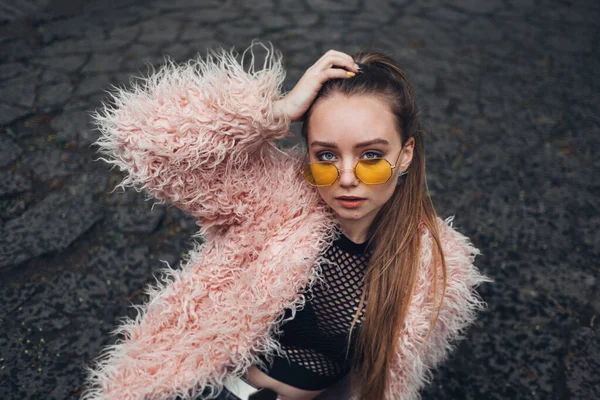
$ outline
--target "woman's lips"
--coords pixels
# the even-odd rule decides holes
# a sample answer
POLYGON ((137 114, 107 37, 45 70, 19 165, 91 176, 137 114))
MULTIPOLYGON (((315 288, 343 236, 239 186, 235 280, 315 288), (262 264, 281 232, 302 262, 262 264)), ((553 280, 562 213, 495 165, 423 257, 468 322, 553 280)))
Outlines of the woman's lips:
POLYGON ((340 204, 346 208, 356 208, 362 205, 366 200, 367 199, 357 199, 359 198, 353 199, 337 198, 337 200, 340 204))

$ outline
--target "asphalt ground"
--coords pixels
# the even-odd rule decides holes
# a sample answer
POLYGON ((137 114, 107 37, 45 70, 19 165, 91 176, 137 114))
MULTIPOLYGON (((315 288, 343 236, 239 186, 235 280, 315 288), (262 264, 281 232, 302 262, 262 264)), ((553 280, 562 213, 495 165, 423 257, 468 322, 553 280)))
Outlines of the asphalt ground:
POLYGON ((600 309, 599 251, 600 163, 595 155, 600 143, 600 4, 596 1, 471 0, 455 1, 315 1, 311 0, 209 1, 98 1, 24 0, 16 2, 0 1, 0 399, 77 399, 82 390, 85 366, 117 338, 110 335, 121 317, 135 315, 131 305, 144 302, 143 290, 166 261, 174 266, 191 247, 196 227, 192 218, 175 208, 145 202, 141 193, 111 191, 123 176, 98 159, 93 142, 99 135, 90 125, 88 113, 99 106, 111 84, 128 84, 130 77, 147 73, 149 64, 159 66, 167 55, 181 62, 217 46, 244 50, 254 38, 272 42, 283 54, 288 73, 284 89, 290 90, 305 70, 327 50, 379 50, 395 56, 415 84, 426 128, 428 180, 439 216, 456 215, 454 227, 471 238, 483 254, 475 260, 479 268, 496 281, 478 288, 488 307, 423 392, 423 399, 600 399, 598 320, 600 309))

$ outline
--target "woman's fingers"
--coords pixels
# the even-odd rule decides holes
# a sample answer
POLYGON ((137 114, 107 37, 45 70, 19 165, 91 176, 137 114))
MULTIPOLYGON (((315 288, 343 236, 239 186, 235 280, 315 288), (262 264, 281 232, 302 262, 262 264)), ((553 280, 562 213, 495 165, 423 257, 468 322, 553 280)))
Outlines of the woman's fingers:
POLYGON ((358 69, 352 57, 344 53, 335 50, 331 50, 326 53, 313 65, 316 69, 323 70, 334 67, 341 67, 353 72, 358 72, 358 69))
POLYGON ((357 68, 356 68, 354 60, 351 59, 349 60, 345 58, 337 56, 334 56, 325 60, 326 64, 325 65, 326 68, 335 68, 333 67, 343 68, 349 71, 357 72, 357 68))
POLYGON ((332 50, 329 50, 325 53, 320 58, 315 64, 321 62, 321 61, 330 57, 340 57, 346 59, 348 62, 353 63, 354 61, 351 56, 346 53, 339 51, 331 49, 332 50))
POLYGON ((356 68, 352 66, 353 63, 349 65, 346 60, 339 58, 329 58, 322 61, 324 62, 316 66, 311 72, 316 75, 319 85, 323 84, 327 80, 333 78, 339 78, 348 77, 352 76, 358 72, 356 68))
POLYGON ((333 54, 320 60, 307 70, 306 74, 301 79, 301 81, 313 82, 307 84, 310 86, 316 85, 314 88, 315 93, 318 92, 320 86, 327 80, 333 78, 340 78, 353 76, 353 75, 360 71, 354 65, 352 58, 350 58, 351 62, 348 62, 347 58, 333 54), (346 73, 350 71, 350 75, 346 73))
POLYGON ((325 78, 324 78, 323 82, 330 79, 339 78, 347 78, 351 77, 355 75, 355 72, 346 70, 341 68, 330 68, 322 72, 325 78))
POLYGON ((351 56, 335 50, 331 50, 326 53, 309 68, 294 87, 285 98, 278 101, 274 109, 274 113, 286 115, 293 121, 301 120, 301 118, 311 105, 323 84, 329 79, 338 78, 350 78, 360 71, 355 64, 351 56))

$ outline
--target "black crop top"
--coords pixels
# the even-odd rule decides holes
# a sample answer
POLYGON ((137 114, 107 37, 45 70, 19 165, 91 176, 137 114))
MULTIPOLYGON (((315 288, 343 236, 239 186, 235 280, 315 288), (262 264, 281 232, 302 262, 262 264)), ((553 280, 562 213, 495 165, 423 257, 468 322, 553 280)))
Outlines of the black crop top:
MULTIPOLYGON (((366 242, 361 244, 354 243, 343 234, 325 251, 325 257, 340 266, 325 263, 321 263, 323 281, 319 280, 312 285, 312 296, 309 290, 306 294, 306 301, 303 309, 297 311, 294 319, 282 322, 281 328, 282 332, 278 339, 287 357, 282 357, 275 354, 273 361, 270 365, 265 357, 260 357, 269 368, 265 369, 259 366, 260 370, 275 379, 300 389, 309 390, 321 390, 333 385, 350 371, 352 357, 356 340, 364 314, 364 307, 353 328, 351 346, 346 360, 346 349, 349 330, 362 294, 362 282, 369 258, 372 253, 366 242)), ((292 317, 290 310, 286 308, 285 319, 292 317)))

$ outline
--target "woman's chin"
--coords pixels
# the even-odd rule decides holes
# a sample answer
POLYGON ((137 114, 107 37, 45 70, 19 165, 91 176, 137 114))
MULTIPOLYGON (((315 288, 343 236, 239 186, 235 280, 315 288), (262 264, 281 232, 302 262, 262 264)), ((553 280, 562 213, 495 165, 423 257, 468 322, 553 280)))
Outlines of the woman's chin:
POLYGON ((358 220, 362 219, 365 215, 365 213, 361 211, 343 208, 334 208, 334 210, 336 214, 339 218, 342 218, 348 220, 358 220))

